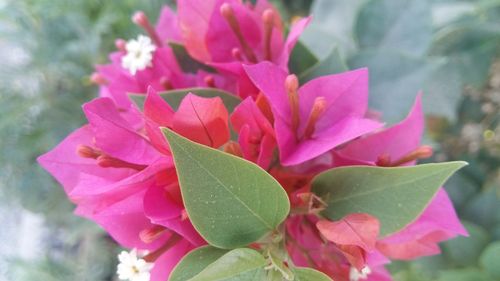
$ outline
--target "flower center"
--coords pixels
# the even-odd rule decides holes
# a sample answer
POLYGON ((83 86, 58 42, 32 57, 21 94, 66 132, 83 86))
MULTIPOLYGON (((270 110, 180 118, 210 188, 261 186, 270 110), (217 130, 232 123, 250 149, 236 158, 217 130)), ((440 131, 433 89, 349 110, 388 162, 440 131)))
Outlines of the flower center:
POLYGON ((148 166, 137 164, 131 163, 115 158, 105 154, 101 151, 85 145, 78 145, 76 152, 79 157, 96 159, 97 165, 104 168, 110 167, 115 168, 128 168, 140 171, 145 169, 148 166))
POLYGON ((305 131, 304 132, 304 138, 306 139, 310 139, 315 131, 316 124, 318 120, 325 111, 326 109, 326 99, 323 97, 316 97, 314 101, 313 106, 309 115, 305 131))
POLYGON ((421 146, 416 149, 410 152, 399 159, 393 162, 388 154, 383 154, 378 157, 376 163, 377 166, 388 167, 393 167, 400 166, 409 162, 415 161, 415 160, 428 158, 433 155, 433 151, 432 147, 428 146, 421 146))
POLYGON ((291 110, 292 120, 292 129, 295 133, 297 138, 297 132, 299 125, 300 122, 299 107, 298 84, 299 85, 297 76, 292 74, 287 76, 285 81, 285 85, 291 110))

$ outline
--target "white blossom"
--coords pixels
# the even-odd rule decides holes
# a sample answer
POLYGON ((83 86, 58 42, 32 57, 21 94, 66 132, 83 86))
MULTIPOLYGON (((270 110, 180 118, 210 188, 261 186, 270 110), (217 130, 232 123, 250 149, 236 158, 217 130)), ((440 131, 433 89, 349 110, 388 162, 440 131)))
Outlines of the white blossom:
POLYGON ((153 52, 157 49, 149 37, 143 35, 139 35, 137 39, 133 39, 127 42, 125 46, 126 55, 122 57, 121 63, 122 67, 128 70, 133 75, 135 75, 137 71, 145 69, 152 66, 153 52))
POLYGON ((143 258, 138 258, 136 249, 134 249, 130 252, 123 251, 118 255, 119 263, 117 267, 117 275, 120 280, 137 281, 150 281, 150 271, 154 264, 146 262, 143 258))
POLYGON ((358 271, 355 267, 351 267, 349 277, 350 281, 354 281, 365 280, 367 279, 369 274, 371 273, 371 269, 367 266, 366 266, 360 271, 358 271))

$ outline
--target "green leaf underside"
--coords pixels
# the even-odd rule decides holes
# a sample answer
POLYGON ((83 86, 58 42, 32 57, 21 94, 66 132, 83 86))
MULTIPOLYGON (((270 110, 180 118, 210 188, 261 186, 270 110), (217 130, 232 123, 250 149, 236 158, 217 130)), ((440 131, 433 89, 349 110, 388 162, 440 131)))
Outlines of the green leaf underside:
POLYGON ((299 77, 302 84, 313 79, 321 76, 334 74, 347 71, 349 70, 346 64, 342 58, 339 53, 338 48, 334 47, 325 59, 319 61, 314 65, 308 69, 302 72, 299 77))
POLYGON ((294 281, 332 281, 332 279, 328 277, 328 276, 321 272, 311 268, 300 268, 300 267, 294 269, 295 277, 294 281))
MULTIPOLYGON (((173 90, 161 92, 158 94, 176 111, 183 99, 187 94, 192 93, 198 96, 203 97, 209 98, 216 97, 220 97, 222 100, 229 113, 231 113, 237 105, 241 102, 240 98, 228 92, 222 90, 211 88, 188 88, 180 90, 173 90)), ((146 95, 142 94, 138 94, 130 93, 129 96, 139 108, 139 109, 143 109, 146 95)))
POLYGON ((265 273, 264 266, 266 266, 266 260, 260 253, 252 249, 244 248, 232 250, 221 257, 209 265, 198 274, 188 281, 260 281, 265 280, 265 273))
POLYGON ((367 213, 373 215, 379 219, 381 225, 380 234, 383 237, 399 231, 418 218, 442 185, 454 172, 467 164, 466 162, 457 161, 453 162, 420 165, 416 166, 389 168, 362 166, 343 167, 329 170, 320 174, 313 179, 312 190, 318 195, 324 198, 328 205, 323 214, 330 219, 337 220, 351 213, 367 213))
POLYGON ((182 259, 176 266, 170 275, 168 281, 184 281, 188 280, 193 277, 199 273, 208 266, 227 253, 227 251, 210 246, 204 246, 196 249, 190 252, 185 256, 182 259))
POLYGON ((193 142, 163 127, 163 132, 169 143, 174 158, 184 203, 188 214, 195 228, 208 243, 216 247, 229 249, 245 246, 260 239, 268 232, 275 229, 287 216, 290 208, 287 194, 275 179, 255 164, 240 158, 193 142))

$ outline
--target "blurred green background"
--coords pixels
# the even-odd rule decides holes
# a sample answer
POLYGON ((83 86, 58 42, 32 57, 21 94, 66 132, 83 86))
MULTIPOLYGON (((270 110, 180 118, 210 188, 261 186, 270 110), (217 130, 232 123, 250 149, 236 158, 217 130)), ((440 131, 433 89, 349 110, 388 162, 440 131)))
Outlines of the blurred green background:
MULTIPOLYGON (((418 91, 423 89, 427 123, 426 142, 437 150, 432 161, 465 160, 471 164, 454 176, 446 186, 461 218, 471 234, 470 238, 459 238, 442 244, 443 254, 410 262, 396 262, 390 265, 396 280, 480 281, 500 280, 500 15, 500 0, 274 0, 288 21, 312 13, 313 22, 302 38, 303 45, 310 49, 312 58, 318 60, 316 73, 332 73, 344 68, 370 67, 371 107, 384 113, 383 118, 391 123, 401 120, 407 113, 418 91)), ((114 38, 132 38, 141 31, 129 21, 134 10, 143 10, 154 19, 161 5, 173 1, 163 0, 88 0, 82 1, 60 0, 0 0, 0 164, 0 281, 63 280, 114 280, 116 245, 94 224, 74 216, 62 190, 35 162, 37 156, 50 149, 74 129, 85 123, 80 105, 96 96, 97 88, 88 82, 94 64, 107 62, 107 53, 113 50, 114 38)))

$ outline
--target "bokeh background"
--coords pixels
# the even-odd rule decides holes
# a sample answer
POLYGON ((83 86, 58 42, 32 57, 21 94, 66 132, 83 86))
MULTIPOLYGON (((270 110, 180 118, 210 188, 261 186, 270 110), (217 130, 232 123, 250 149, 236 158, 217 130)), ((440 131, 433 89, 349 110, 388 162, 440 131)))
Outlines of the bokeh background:
MULTIPOLYGON (((397 262, 389 265, 397 280, 480 281, 500 280, 500 0, 274 0, 288 22, 312 12, 315 19, 302 38, 303 42, 319 60, 323 71, 335 72, 345 66, 352 68, 366 66, 370 67, 371 107, 384 113, 384 119, 391 123, 401 120, 407 113, 418 91, 423 89, 427 123, 425 142, 435 148, 434 161, 465 160, 471 164, 452 178, 446 186, 461 218, 470 233, 469 238, 458 238, 442 244, 443 254, 410 262, 397 262)), ((65 198, 63 191, 35 162, 36 157, 51 148, 73 130, 85 122, 80 108, 82 103, 96 97, 97 89, 88 80, 94 64, 105 62, 116 38, 131 38, 142 32, 129 21, 133 11, 143 10, 154 20, 162 4, 175 5, 172 0, 0 0, 0 281, 115 280, 116 253, 120 250, 99 227, 72 214, 73 207, 65 198)))

